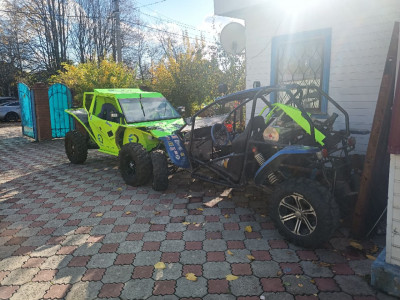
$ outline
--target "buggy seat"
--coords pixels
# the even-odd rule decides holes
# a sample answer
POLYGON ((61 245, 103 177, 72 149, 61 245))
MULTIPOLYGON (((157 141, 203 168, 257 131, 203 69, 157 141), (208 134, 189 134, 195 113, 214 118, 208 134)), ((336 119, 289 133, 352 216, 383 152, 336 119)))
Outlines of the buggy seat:
POLYGON ((119 117, 112 117, 112 114, 118 114, 118 112, 114 105, 110 103, 104 103, 102 106, 100 113, 99 112, 98 117, 107 121, 109 121, 118 123, 119 121, 119 117))

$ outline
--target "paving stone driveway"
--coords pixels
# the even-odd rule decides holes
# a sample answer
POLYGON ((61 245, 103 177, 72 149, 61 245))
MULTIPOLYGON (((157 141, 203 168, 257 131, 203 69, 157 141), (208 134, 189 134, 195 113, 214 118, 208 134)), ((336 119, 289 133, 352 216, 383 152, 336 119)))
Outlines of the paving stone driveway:
POLYGON ((64 154, 63 140, 37 143, 22 137, 20 127, 0 124, 0 299, 33 299, 50 298, 83 299, 112 298, 117 299, 259 299, 262 294, 267 299, 391 299, 368 285, 371 261, 365 258, 365 253, 350 248, 345 229, 340 229, 324 248, 313 250, 303 249, 287 243, 278 233, 265 212, 264 197, 252 191, 234 191, 214 208, 203 207, 203 203, 220 195, 223 189, 192 180, 186 173, 175 174, 166 193, 155 192, 148 186, 136 188, 125 185, 119 174, 117 159, 92 151, 84 165, 71 165, 64 154), (188 281, 185 276, 188 272, 197 275, 197 281, 188 281), (160 261, 165 263, 166 269, 155 269, 154 265, 160 261), (227 274, 237 275, 239 279, 226 281, 227 274), (247 225, 252 226, 253 232, 244 231, 247 225), (248 255, 254 256, 254 260, 249 260, 248 255))

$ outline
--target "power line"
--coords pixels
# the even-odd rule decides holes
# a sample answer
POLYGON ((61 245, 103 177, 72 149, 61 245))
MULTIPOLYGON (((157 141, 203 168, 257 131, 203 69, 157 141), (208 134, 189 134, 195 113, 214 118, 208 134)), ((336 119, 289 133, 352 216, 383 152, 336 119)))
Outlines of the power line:
MULTIPOLYGON (((185 38, 185 37, 192 40, 199 41, 203 40, 195 37, 192 37, 188 35, 181 34, 173 32, 158 28, 153 27, 143 24, 139 23, 135 23, 127 21, 124 22, 133 26, 138 26, 148 28, 148 29, 160 32, 166 33, 170 35, 173 35, 185 38)), ((214 43, 212 43, 214 42, 206 41, 209 43, 214 45, 218 45, 214 43)))
POLYGON ((143 5, 140 6, 135 8, 136 9, 138 9, 150 6, 161 3, 165 2, 167 0, 161 0, 159 1, 143 5))
POLYGON ((139 13, 141 14, 157 20, 165 22, 168 22, 183 28, 195 31, 197 31, 203 34, 204 33, 208 33, 212 34, 212 32, 201 30, 195 27, 188 24, 183 23, 170 18, 163 18, 155 16, 142 12, 139 13))
MULTIPOLYGON (((199 38, 181 34, 165 30, 153 27, 143 24, 139 23, 135 23, 128 21, 124 20, 123 22, 129 24, 133 26, 138 26, 147 28, 151 30, 165 33, 181 37, 186 37, 189 39, 197 41, 199 40, 203 40, 210 44, 216 45, 213 41, 207 40, 203 37, 199 39, 199 38)), ((12 10, 0 9, 0 12, 13 13, 21 14, 26 15, 50 16, 50 14, 48 13, 26 12, 28 11, 12 10)), ((81 18, 96 19, 100 19, 107 20, 108 18, 100 16, 89 16, 83 15, 79 16, 75 15, 67 15, 53 14, 52 16, 58 17, 73 18, 81 18)), ((156 3, 167 1, 166 0, 162 1, 160 1, 156 3)))

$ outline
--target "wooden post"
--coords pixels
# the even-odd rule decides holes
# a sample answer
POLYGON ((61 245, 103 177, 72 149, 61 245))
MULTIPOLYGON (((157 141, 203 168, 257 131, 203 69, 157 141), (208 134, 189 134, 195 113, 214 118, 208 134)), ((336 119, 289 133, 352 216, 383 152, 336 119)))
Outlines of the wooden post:
POLYGON ((35 101, 36 120, 37 136, 38 141, 49 140, 53 139, 52 138, 51 124, 50 117, 50 110, 49 106, 48 89, 47 85, 43 83, 36 83, 32 88, 35 101))
POLYGON ((379 180, 379 176, 376 171, 377 170, 382 174, 382 169, 387 153, 387 143, 389 134, 391 110, 394 94, 394 89, 396 73, 397 57, 399 37, 399 23, 396 21, 394 27, 387 57, 379 93, 374 117, 369 141, 363 171, 361 178, 360 189, 354 212, 352 228, 353 235, 362 236, 366 233, 366 222, 369 202, 374 184, 379 180))

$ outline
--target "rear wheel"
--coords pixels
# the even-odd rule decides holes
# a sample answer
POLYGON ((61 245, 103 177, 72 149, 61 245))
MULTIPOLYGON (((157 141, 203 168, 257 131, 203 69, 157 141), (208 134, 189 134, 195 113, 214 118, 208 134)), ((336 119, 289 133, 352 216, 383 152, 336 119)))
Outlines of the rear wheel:
POLYGON ((152 165, 149 154, 144 148, 141 144, 135 143, 129 143, 124 145, 121 149, 119 153, 119 166, 121 174, 126 184, 134 186, 138 186, 144 184, 148 182, 151 176, 152 170, 152 165))
POLYGON ((316 247, 328 240, 336 229, 339 223, 339 209, 329 190, 312 180, 304 178, 298 178, 296 179, 290 179, 281 183, 273 193, 270 204, 270 215, 278 229, 280 233, 290 241, 300 246, 307 247, 316 247))
POLYGON ((67 156, 71 163, 77 164, 81 164, 84 163, 87 158, 87 155, 88 151, 86 137, 80 132, 76 130, 73 130, 68 132, 65 137, 65 149, 67 156))
POLYGON ((151 153, 151 158, 153 170, 153 181, 152 186, 154 190, 159 191, 163 191, 167 189, 168 187, 168 166, 167 159, 163 150, 156 150, 152 152, 151 153))
POLYGON ((8 122, 15 122, 19 120, 19 115, 17 113, 13 112, 10 112, 6 114, 5 119, 8 122))

